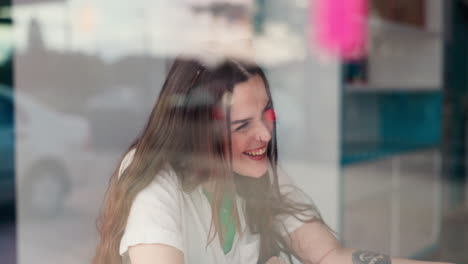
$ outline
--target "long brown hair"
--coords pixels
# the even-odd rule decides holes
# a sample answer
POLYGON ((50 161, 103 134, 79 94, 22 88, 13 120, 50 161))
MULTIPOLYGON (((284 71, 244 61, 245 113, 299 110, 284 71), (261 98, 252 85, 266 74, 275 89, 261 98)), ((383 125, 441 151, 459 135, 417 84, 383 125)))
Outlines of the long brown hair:
MULTIPOLYGON (((97 224, 100 237, 93 263, 97 264, 108 263, 120 263, 119 244, 123 235, 132 203, 137 194, 152 182, 159 172, 169 165, 175 172, 184 191, 189 192, 204 182, 210 181, 214 183, 214 190, 212 204, 212 222, 209 243, 218 235, 220 242, 224 240, 219 213, 224 193, 236 194, 245 199, 245 219, 250 231, 260 235, 260 244, 259 263, 263 263, 273 256, 278 256, 280 252, 286 253, 290 258, 297 255, 289 246, 279 229, 278 216, 291 215, 302 221, 322 221, 318 212, 313 204, 306 203, 300 204, 289 199, 280 193, 278 183, 277 160, 276 123, 273 127, 272 138, 267 149, 272 171, 257 179, 234 174, 231 169, 232 160, 230 125, 230 113, 229 100, 235 85, 248 80, 251 76, 258 75, 263 79, 268 95, 271 98, 268 82, 262 69, 256 65, 228 60, 219 65, 211 68, 191 59, 177 58, 172 65, 146 126, 141 135, 129 149, 136 149, 133 160, 119 177, 117 168, 110 180, 103 207, 97 224), (220 110, 226 119, 219 119, 216 115, 220 110), (225 142, 223 134, 227 129, 229 142, 225 142), (229 148, 230 155, 226 158, 225 147, 229 148)), ((232 210, 232 216, 239 232, 240 228, 239 217, 236 210, 232 210)), ((231 199, 231 208, 237 208, 236 199, 231 199)))

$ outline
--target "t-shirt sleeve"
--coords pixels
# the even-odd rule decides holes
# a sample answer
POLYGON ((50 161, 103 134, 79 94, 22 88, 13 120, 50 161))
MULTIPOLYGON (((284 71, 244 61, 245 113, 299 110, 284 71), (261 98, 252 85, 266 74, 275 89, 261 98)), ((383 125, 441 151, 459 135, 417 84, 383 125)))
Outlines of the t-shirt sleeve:
MULTIPOLYGON (((120 248, 119 253, 123 256, 127 253, 130 246, 141 244, 163 244, 175 247, 183 252, 183 245, 181 231, 181 222, 180 199, 176 176, 170 171, 161 171, 155 178, 151 184, 138 193, 133 202, 131 208, 124 233, 120 242, 120 248)), ((126 163, 121 168, 121 173, 130 164, 133 157, 133 152, 129 152, 130 158, 124 157, 122 164, 126 163)))
POLYGON ((281 194, 285 196, 287 200, 288 200, 294 203, 306 204, 311 206, 313 210, 308 210, 300 214, 295 216, 291 215, 282 215, 278 217, 278 227, 280 231, 283 236, 289 233, 291 233, 304 224, 304 221, 298 220, 300 219, 304 220, 321 219, 318 209, 313 202, 313 200, 298 187, 294 183, 290 176, 284 172, 281 168, 278 168, 278 182, 281 194))

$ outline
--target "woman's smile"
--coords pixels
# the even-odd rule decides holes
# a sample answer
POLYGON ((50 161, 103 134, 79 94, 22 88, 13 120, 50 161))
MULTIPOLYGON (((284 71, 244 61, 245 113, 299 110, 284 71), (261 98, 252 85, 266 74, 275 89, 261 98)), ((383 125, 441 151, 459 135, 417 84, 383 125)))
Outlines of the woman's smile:
POLYGON ((243 154, 247 155, 250 159, 257 160, 261 160, 265 158, 267 153, 266 151, 267 149, 267 145, 265 145, 265 146, 247 151, 243 152, 243 154))

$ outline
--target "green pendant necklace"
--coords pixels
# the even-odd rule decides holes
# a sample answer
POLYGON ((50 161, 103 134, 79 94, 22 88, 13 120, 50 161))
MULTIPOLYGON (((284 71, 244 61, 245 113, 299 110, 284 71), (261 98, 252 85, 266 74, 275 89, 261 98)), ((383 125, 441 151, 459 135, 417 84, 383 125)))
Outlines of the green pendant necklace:
MULTIPOLYGON (((232 248, 236 231, 235 221, 233 219, 229 219, 230 214, 232 209, 231 206, 231 195, 225 194, 223 198, 222 204, 219 212, 224 239, 223 248, 224 254, 227 254, 232 248)), ((205 195, 211 203, 211 195, 203 189, 205 195)))

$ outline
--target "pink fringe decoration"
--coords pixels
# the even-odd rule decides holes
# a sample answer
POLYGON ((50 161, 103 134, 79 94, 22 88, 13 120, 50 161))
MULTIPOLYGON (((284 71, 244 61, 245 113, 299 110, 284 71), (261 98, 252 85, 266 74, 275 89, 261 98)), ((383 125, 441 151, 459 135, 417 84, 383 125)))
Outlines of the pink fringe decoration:
POLYGON ((319 48, 325 52, 335 54, 346 60, 362 58, 365 54, 367 46, 367 38, 368 4, 368 0, 312 0, 316 5, 310 5, 311 9, 310 20, 310 25, 315 27, 315 34, 311 34, 311 41, 316 42, 319 48))

